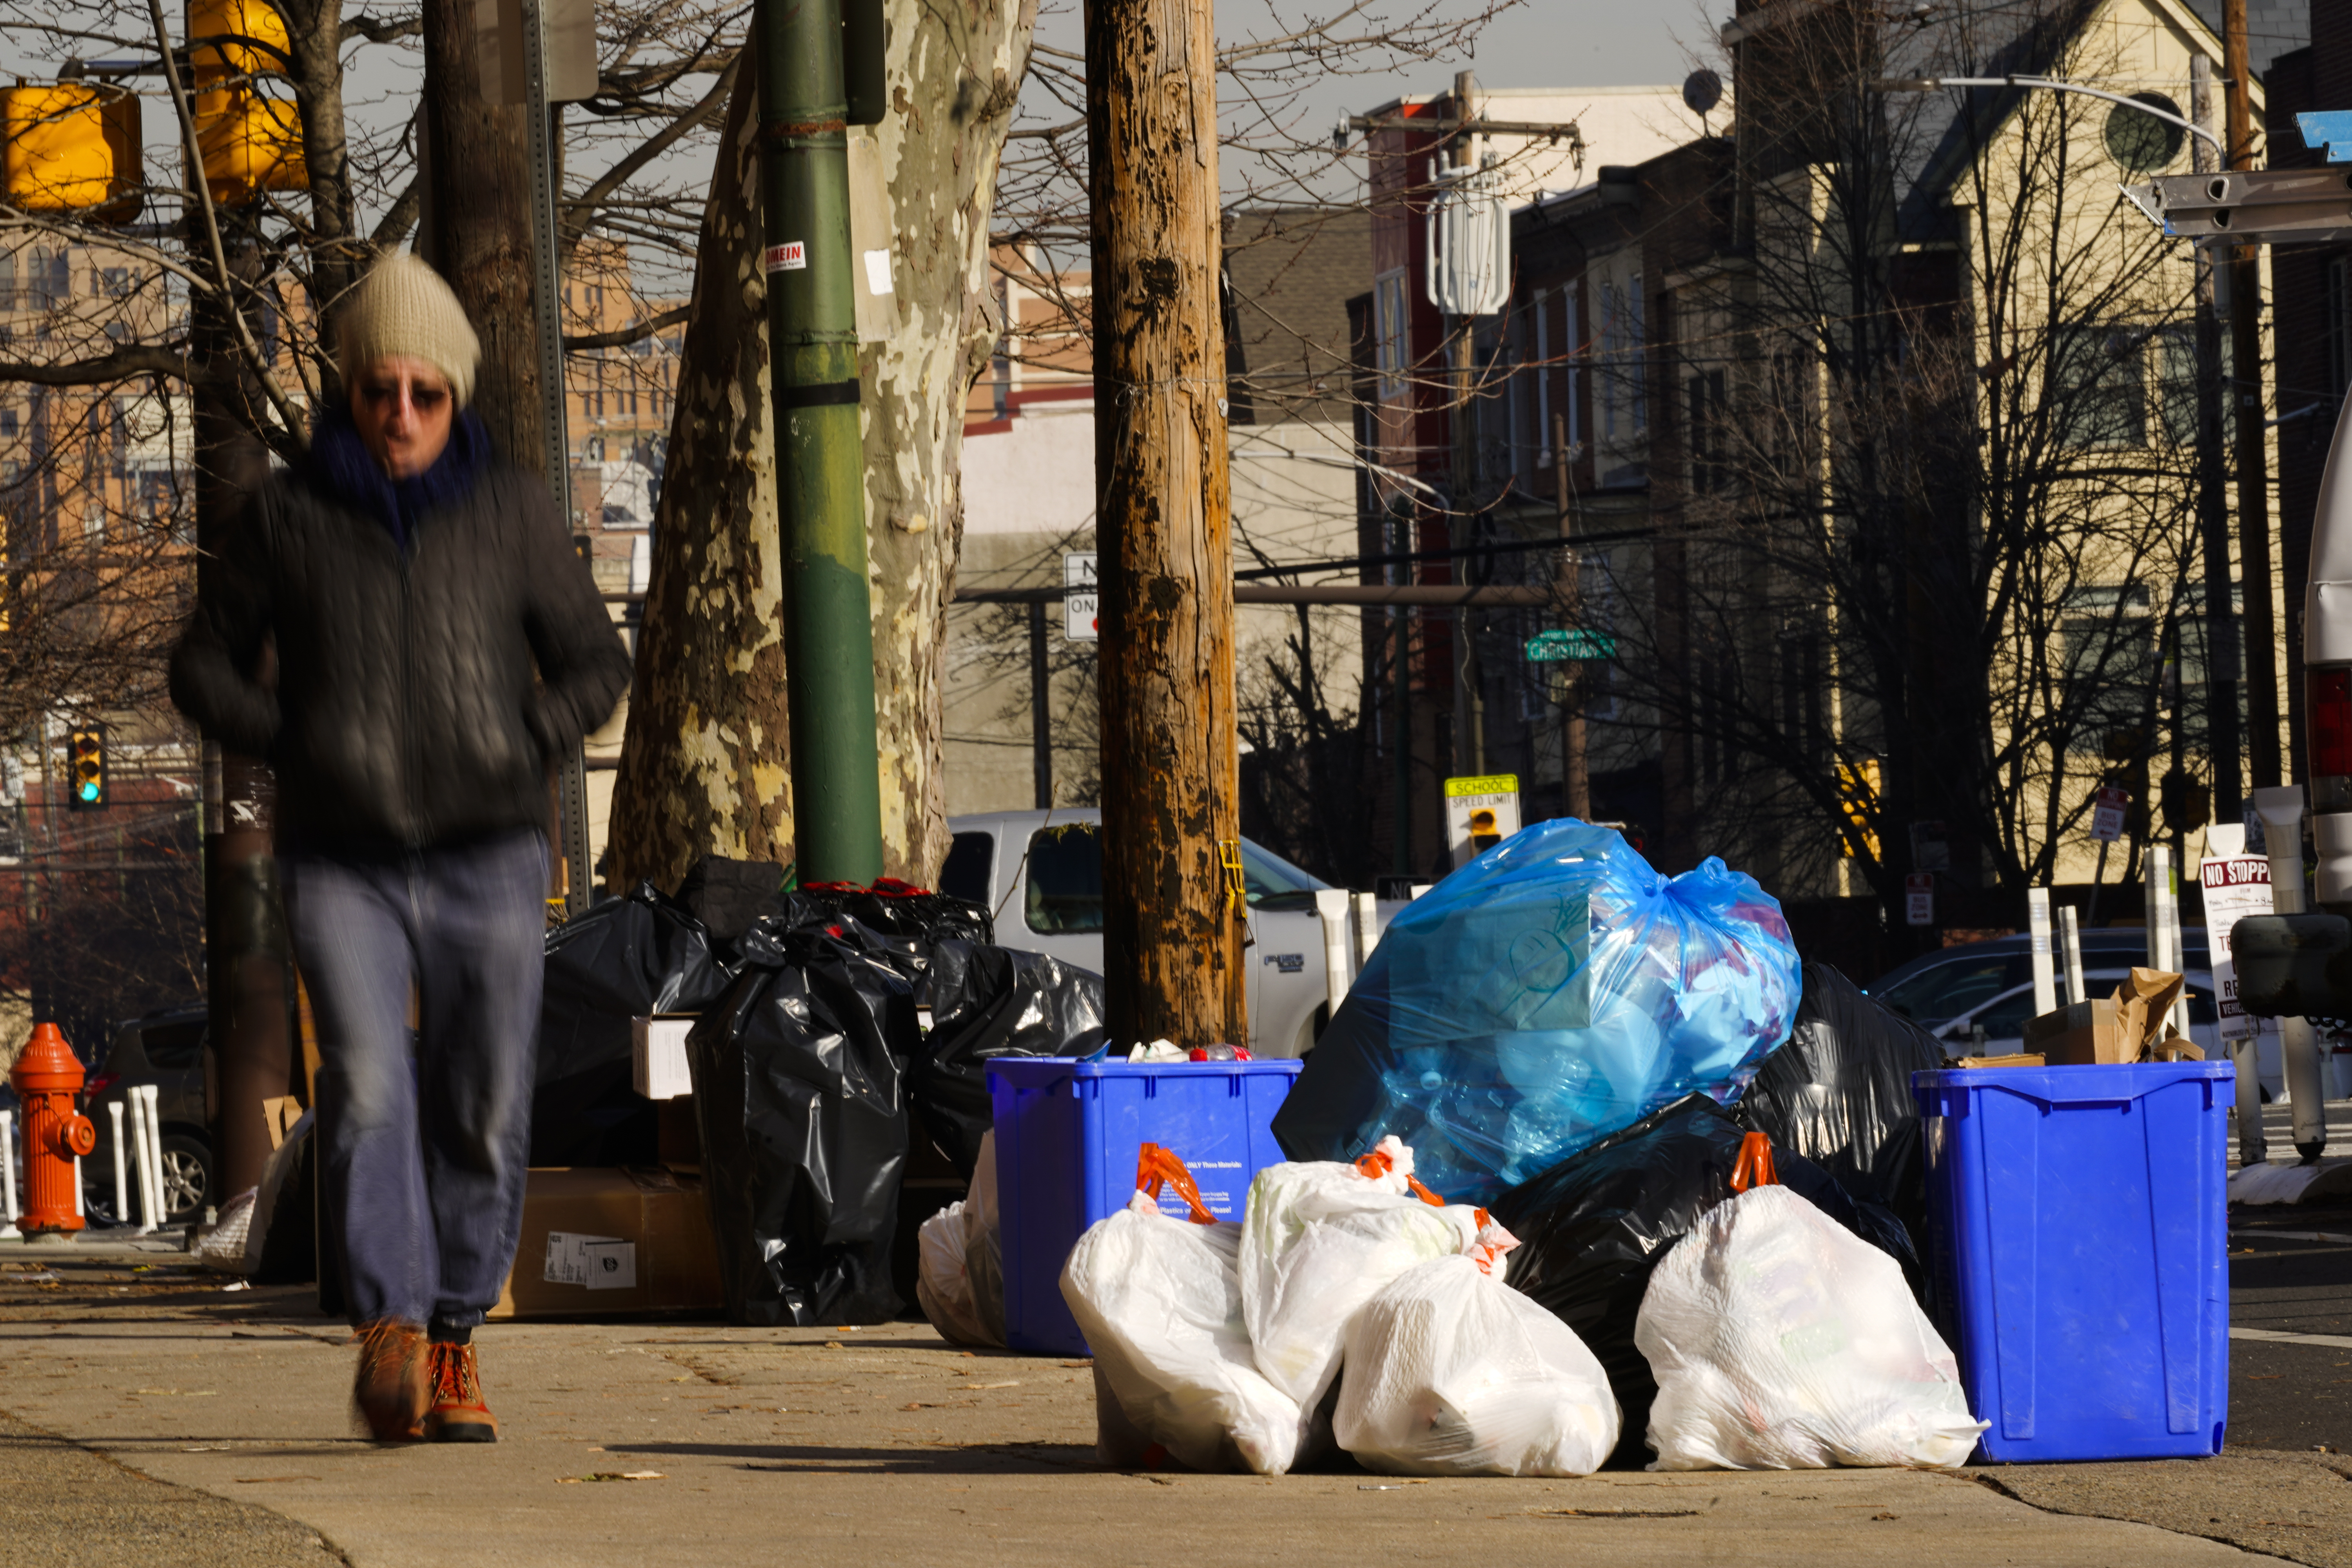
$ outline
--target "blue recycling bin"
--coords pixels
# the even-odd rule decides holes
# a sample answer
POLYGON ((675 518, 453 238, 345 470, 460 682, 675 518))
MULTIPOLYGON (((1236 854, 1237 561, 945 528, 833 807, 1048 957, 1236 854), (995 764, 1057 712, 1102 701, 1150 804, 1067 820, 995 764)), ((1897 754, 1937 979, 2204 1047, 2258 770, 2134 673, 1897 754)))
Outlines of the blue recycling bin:
MULTIPOLYGON (((988 1062, 987 1077, 992 1097, 1007 1343, 1014 1350, 1076 1355, 1090 1353, 1060 1291, 1060 1275, 1074 1245, 1088 1227, 1126 1205, 1133 1194, 1139 1146, 1147 1141, 1169 1148, 1190 1167, 1206 1206, 1223 1221, 1243 1219, 1250 1184, 1259 1170, 1286 1159, 1269 1126, 1304 1064, 1297 1059, 1160 1063, 1004 1057, 988 1062)), ((1162 1190, 1161 1209, 1180 1217, 1190 1211, 1172 1193, 1162 1190)))
POLYGON ((1974 1415, 1990 1424, 1979 1442, 1984 1457, 1998 1463, 2210 1456, 2222 1448, 2228 1401, 2227 1132, 2235 1081, 2228 1061, 1920 1071, 1912 1083, 1926 1125, 1936 1305, 1974 1415))

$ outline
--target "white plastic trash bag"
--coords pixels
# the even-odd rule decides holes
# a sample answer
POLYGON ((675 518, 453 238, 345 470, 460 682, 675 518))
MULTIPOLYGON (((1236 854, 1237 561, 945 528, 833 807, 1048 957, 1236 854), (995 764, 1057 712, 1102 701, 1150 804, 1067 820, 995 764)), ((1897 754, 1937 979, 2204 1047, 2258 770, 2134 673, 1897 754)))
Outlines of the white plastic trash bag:
MULTIPOLYGON (((1108 1463, 1132 1463, 1136 1437, 1160 1446, 1183 1465, 1207 1471, 1246 1469, 1263 1475, 1283 1475, 1299 1457, 1308 1415, 1256 1371, 1243 1319, 1235 1267, 1242 1226, 1229 1223, 1196 1223, 1164 1215, 1150 1192, 1139 1191, 1127 1208, 1088 1228, 1073 1248, 1061 1278, 1062 1293, 1094 1353, 1098 1393, 1107 1385, 1126 1422, 1117 1432, 1106 1419, 1098 1446, 1108 1463)), ((1186 1175, 1177 1186, 1205 1215, 1186 1175)), ((1145 1144, 1145 1161, 1161 1152, 1145 1144)))
POLYGON ((1003 1348, 1004 1344, 1001 1249, 992 1131, 983 1134, 967 1197, 925 1220, 919 1229, 918 1300, 928 1320, 950 1343, 1003 1348))
POLYGON ((1613 1450, 1620 1434, 1622 1413, 1598 1359, 1564 1321, 1484 1269, 1478 1258, 1453 1256, 1416 1265, 1372 1297, 1349 1323, 1333 1430, 1339 1445, 1375 1472, 1412 1475, 1583 1476, 1596 1470, 1613 1450))
POLYGON ((1252 1182, 1243 1229, 1240 1281, 1244 1316, 1258 1368, 1276 1386, 1310 1410, 1318 1406, 1339 1372, 1349 1320, 1375 1293, 1418 1264, 1477 1251, 1490 1225, 1484 1210, 1442 1204, 1412 1181, 1412 1152, 1391 1136, 1354 1164, 1333 1162, 1290 1163, 1266 1167, 1252 1182))
POLYGON ((1651 1469, 1822 1468, 1834 1465, 1958 1467, 1966 1462, 1987 1423, 1971 1419, 1952 1353, 1917 1307, 1895 1260, 1770 1179, 1769 1149, 1752 1133, 1749 1145, 1761 1149, 1761 1182, 1709 1210, 1667 1254, 1652 1275, 1636 1322, 1634 1338, 1658 1382, 1646 1439, 1657 1455, 1651 1469))

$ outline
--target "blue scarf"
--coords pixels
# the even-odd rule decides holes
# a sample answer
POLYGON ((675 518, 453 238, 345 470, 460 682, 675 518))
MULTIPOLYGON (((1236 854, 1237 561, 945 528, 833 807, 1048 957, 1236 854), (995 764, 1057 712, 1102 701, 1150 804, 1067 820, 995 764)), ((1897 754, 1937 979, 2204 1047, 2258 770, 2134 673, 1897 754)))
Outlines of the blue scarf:
POLYGON ((470 409, 459 409, 453 419, 449 440, 436 462, 420 475, 396 482, 388 477, 367 449, 346 407, 331 405, 315 429, 309 461, 309 476, 322 490, 379 521, 404 555, 408 552, 416 524, 427 512, 466 499, 489 464, 492 449, 487 428, 470 409))

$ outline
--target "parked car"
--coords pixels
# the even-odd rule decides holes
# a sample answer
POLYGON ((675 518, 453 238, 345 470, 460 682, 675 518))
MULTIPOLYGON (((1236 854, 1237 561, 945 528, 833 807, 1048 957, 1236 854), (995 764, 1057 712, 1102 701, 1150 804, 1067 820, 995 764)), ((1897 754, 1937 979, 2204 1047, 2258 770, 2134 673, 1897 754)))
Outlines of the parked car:
MULTIPOLYGON (((1917 957, 1883 974, 1864 989, 1879 1002, 1932 1031, 2032 980, 2031 940, 2022 934, 1941 949, 1917 957)), ((2125 970, 2146 962, 2147 933, 2137 929, 2103 928, 2080 932, 2085 971, 2125 970)), ((2210 972, 2204 929, 2185 927, 2182 933, 2185 964, 2190 972, 2210 972)), ((2053 955, 2053 962, 2063 975, 2063 955, 2053 955)))
MULTIPOLYGON (((1106 968, 1099 810, 1069 809, 971 815, 951 819, 952 845, 941 874, 941 891, 990 908, 1003 945, 1042 952, 1100 973, 1106 968)), ((1245 950, 1252 1052, 1273 1058, 1306 1056, 1328 1018, 1321 922, 1313 893, 1331 886, 1244 837, 1240 845, 1252 945, 1245 950)), ((1382 930, 1403 903, 1385 900, 1378 906, 1382 930)))
MULTIPOLYGON (((1945 1043, 1948 1057, 2006 1054, 2022 1049, 2023 1023, 2034 1011, 2030 938, 2016 936, 1941 949, 1892 970, 1866 989, 1884 1005, 1914 1019, 1945 1043)), ((2110 995, 2133 967, 2147 964, 2147 933, 2142 930, 2109 928, 2081 932, 2086 993, 2095 998, 2110 995)), ((2191 1037, 2210 1060, 2222 1059, 2205 932, 2201 928, 2184 928, 2182 934, 2191 1037)), ((2256 1062, 2261 1087, 2272 1097, 2283 1093, 2283 1070, 2275 1033, 2262 1036, 2256 1062)), ((2063 994, 2063 956, 2055 961, 2063 994)))
POLYGON ((95 1216, 138 1218, 139 1202, 136 1167, 126 1167, 131 1209, 129 1216, 114 1216, 113 1133, 109 1103, 123 1103, 125 1141, 130 1133, 129 1088, 151 1082, 157 1085, 165 1221, 171 1224, 201 1218, 205 1205, 217 1205, 205 1113, 205 1067, 209 1019, 202 1008, 159 1012, 120 1026, 91 1072, 84 1091, 84 1106, 98 1132, 97 1151, 82 1162, 85 1208, 95 1216))

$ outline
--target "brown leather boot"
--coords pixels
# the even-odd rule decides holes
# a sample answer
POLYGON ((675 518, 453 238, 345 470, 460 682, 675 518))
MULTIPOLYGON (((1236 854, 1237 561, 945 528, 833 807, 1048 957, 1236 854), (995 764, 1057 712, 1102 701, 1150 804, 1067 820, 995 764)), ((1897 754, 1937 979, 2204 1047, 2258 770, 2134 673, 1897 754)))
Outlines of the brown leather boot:
POLYGON ((417 1441, 425 1436, 423 1423, 428 1401, 425 1331, 417 1325, 388 1320, 362 1326, 354 1336, 361 1346, 353 1389, 353 1405, 374 1439, 385 1442, 417 1441))
POLYGON ((430 1440, 437 1442, 496 1442, 497 1422, 483 1402, 474 1346, 469 1343, 457 1344, 436 1342, 429 1344, 431 1405, 425 1416, 424 1434, 430 1440))

